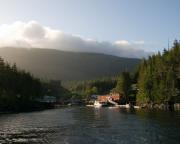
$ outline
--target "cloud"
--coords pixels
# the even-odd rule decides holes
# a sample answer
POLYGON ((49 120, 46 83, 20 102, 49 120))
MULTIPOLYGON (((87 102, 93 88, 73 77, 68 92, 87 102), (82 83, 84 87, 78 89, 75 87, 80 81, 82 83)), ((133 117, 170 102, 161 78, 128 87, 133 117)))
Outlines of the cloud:
POLYGON ((125 40, 117 40, 119 41, 115 41, 116 46, 117 45, 121 45, 119 46, 123 45, 126 46, 131 44, 127 41, 125 40))
POLYGON ((99 41, 88 38, 85 38, 78 35, 68 34, 65 33, 59 30, 53 29, 49 27, 44 26, 35 21, 31 21, 26 23, 18 21, 8 25, 9 24, 0 25, 0 47, 14 47, 35 48, 48 48, 61 50, 65 51, 82 52, 87 52, 100 53, 113 55, 123 57, 127 57, 140 58, 145 57, 150 54, 149 53, 142 49, 144 45, 144 41, 137 41, 131 42, 124 40, 118 40, 112 43, 111 42, 103 41, 99 41))
POLYGON ((27 23, 29 24, 25 25, 24 29, 23 34, 24 37, 31 40, 32 38, 32 40, 37 39, 37 40, 42 39, 45 37, 46 31, 39 23, 32 21, 34 22, 27 23))
POLYGON ((146 43, 142 40, 140 41, 133 41, 134 44, 137 44, 142 45, 146 43))

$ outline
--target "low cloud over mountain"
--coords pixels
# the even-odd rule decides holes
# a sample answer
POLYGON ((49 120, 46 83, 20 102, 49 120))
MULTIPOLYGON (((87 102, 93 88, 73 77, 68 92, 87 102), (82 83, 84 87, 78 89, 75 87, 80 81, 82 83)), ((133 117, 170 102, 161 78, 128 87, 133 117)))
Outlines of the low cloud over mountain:
POLYGON ((118 40, 112 43, 111 42, 103 41, 99 41, 71 34, 67 34, 59 30, 53 29, 49 27, 44 26, 35 21, 31 21, 26 23, 24 22, 19 22, 19 21, 12 24, 6 24, 0 25, 0 47, 19 47, 30 48, 34 47, 41 48, 48 48, 61 50, 65 51, 82 52, 86 52, 101 53, 113 55, 123 57, 127 57, 140 58, 145 57, 151 53, 149 53, 142 49, 144 45, 144 41, 137 41, 129 42, 125 40, 118 40))

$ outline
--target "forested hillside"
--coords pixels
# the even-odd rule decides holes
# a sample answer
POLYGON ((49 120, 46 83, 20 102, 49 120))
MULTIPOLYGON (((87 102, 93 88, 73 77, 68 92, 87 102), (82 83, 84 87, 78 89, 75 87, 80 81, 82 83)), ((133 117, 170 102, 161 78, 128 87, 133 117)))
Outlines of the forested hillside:
POLYGON ((89 53, 82 53, 68 52, 50 49, 38 49, 34 48, 30 49, 18 48, 0 48, 0 56, 4 58, 6 62, 7 61, 11 63, 16 63, 19 68, 29 71, 34 75, 40 78, 46 79, 61 80, 88 80, 100 78, 108 76, 112 76, 116 75, 121 72, 127 70, 125 71, 133 72, 136 68, 140 61, 139 59, 129 58, 122 58, 114 56, 101 54, 89 53))

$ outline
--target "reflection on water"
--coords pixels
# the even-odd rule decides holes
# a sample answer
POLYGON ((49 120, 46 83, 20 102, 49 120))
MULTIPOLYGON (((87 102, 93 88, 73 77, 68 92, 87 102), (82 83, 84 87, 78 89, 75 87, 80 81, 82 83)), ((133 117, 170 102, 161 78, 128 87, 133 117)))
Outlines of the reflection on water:
POLYGON ((133 143, 142 144, 146 143, 149 144, 174 144, 179 143, 180 139, 180 113, 176 112, 152 111, 139 110, 137 111, 133 110, 112 108, 113 109, 106 108, 102 108, 98 109, 94 108, 77 107, 75 108, 67 108, 50 110, 39 112, 12 114, 0 115, 0 143, 27 143, 34 144, 32 143, 71 144, 89 144, 93 143, 102 144, 129 144, 133 143))

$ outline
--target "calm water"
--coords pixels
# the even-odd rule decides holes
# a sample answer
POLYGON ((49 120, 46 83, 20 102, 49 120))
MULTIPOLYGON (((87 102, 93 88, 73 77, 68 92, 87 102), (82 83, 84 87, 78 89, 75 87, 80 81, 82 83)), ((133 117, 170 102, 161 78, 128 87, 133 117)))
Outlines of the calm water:
POLYGON ((176 112, 150 111, 140 110, 132 111, 124 109, 115 109, 103 108, 99 109, 91 108, 79 107, 74 108, 66 108, 50 110, 29 113, 11 114, 0 115, 0 143, 28 143, 32 144, 34 143, 69 144, 147 144, 180 144, 180 113, 176 112))

